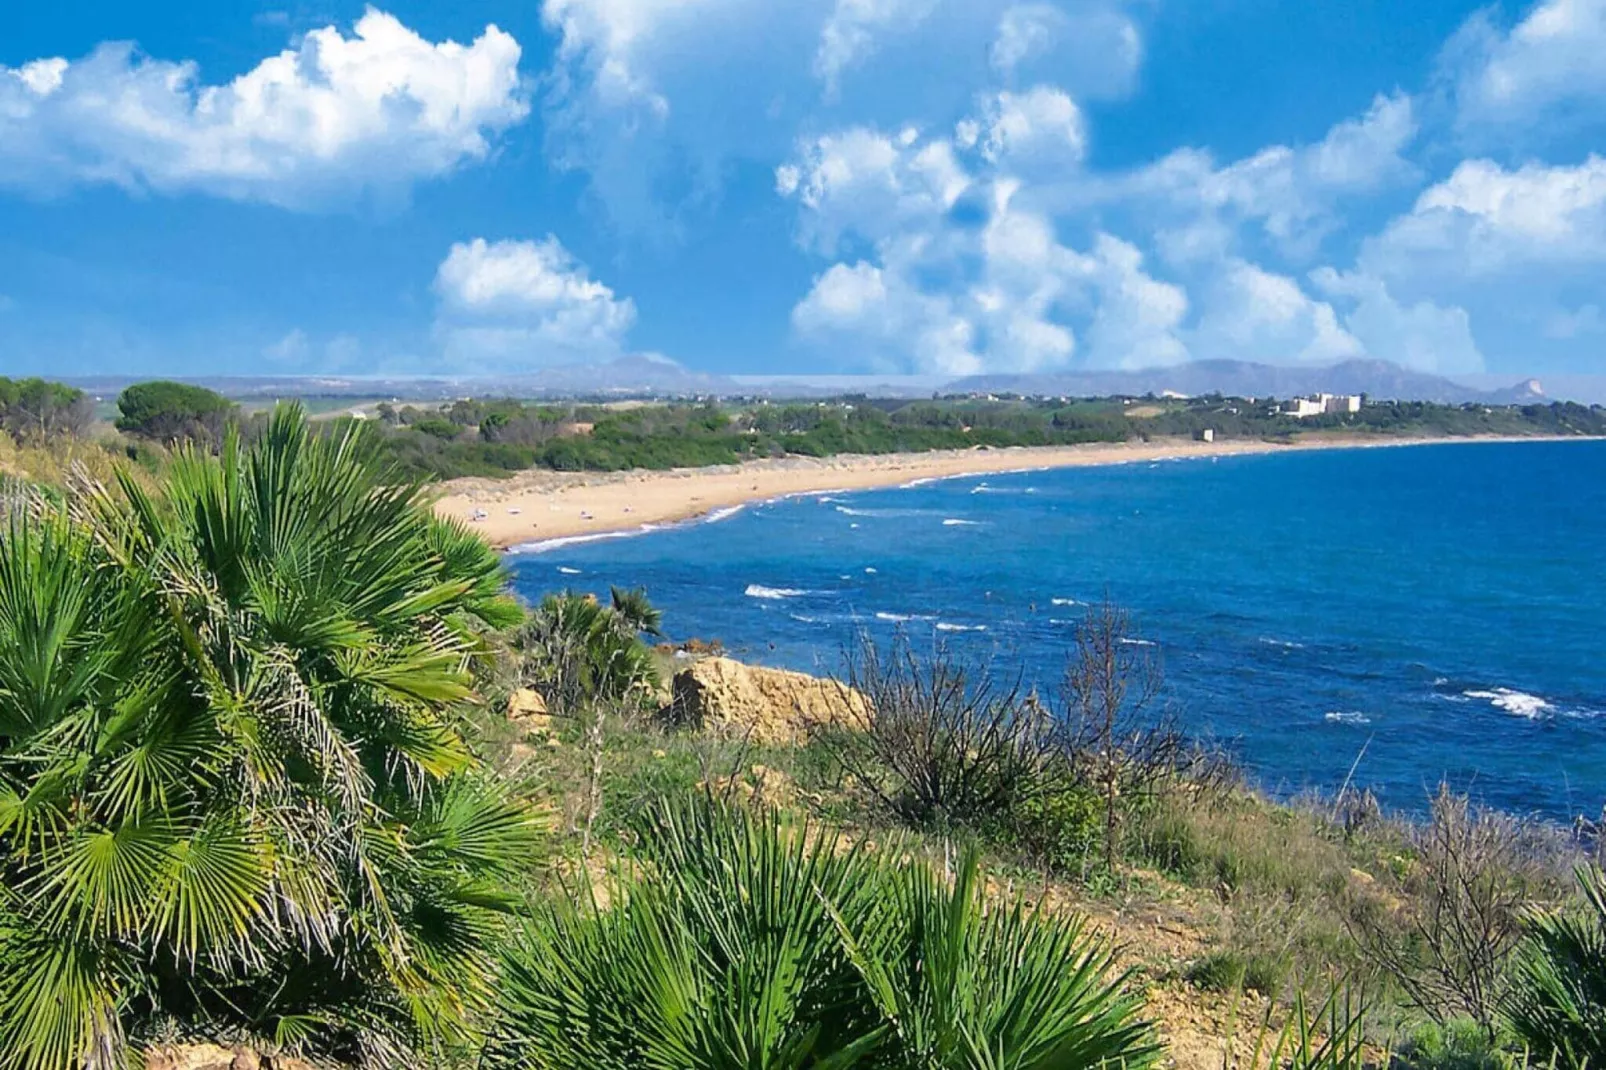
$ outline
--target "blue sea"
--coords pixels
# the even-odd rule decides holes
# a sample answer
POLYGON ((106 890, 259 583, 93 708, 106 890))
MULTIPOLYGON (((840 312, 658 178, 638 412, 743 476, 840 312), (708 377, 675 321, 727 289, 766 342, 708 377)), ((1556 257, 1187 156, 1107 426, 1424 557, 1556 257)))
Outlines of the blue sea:
POLYGON ((816 672, 840 669, 843 652, 861 630, 890 640, 900 628, 918 645, 942 642, 962 655, 993 658, 1053 687, 1085 605, 1107 596, 1127 608, 1164 667, 1166 705, 1187 732, 1228 745, 1268 791, 1337 790, 1351 770, 1390 807, 1419 811, 1442 778, 1495 806, 1554 817, 1601 814, 1606 783, 1606 442, 1462 443, 1300 452, 955 478, 902 488, 781 500, 638 536, 557 545, 511 557, 518 590, 530 599, 561 587, 605 593, 608 585, 645 586, 674 637, 720 638, 735 657, 816 672))

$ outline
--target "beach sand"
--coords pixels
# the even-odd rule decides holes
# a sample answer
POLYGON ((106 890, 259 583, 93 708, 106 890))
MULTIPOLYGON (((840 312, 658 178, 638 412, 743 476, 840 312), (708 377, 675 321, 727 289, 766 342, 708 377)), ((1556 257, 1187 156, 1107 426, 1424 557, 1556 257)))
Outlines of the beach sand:
POLYGON ((685 520, 749 503, 789 496, 896 486, 914 481, 1014 471, 1141 462, 1177 457, 1211 457, 1310 449, 1408 445, 1468 439, 1402 439, 1352 436, 1314 436, 1289 445, 1249 439, 1209 443, 1181 440, 931 452, 874 456, 842 455, 823 459, 792 457, 705 468, 613 473, 562 473, 534 469, 502 480, 460 479, 441 484, 434 506, 441 515, 461 519, 494 546, 503 549, 561 538, 617 532, 685 520))

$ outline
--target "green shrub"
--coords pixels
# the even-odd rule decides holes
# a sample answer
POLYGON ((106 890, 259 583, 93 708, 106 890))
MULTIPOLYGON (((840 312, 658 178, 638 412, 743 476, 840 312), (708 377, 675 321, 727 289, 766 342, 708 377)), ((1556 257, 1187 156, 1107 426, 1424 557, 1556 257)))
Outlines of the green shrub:
POLYGON ((1245 989, 1269 996, 1277 995, 1289 970, 1289 963, 1286 956, 1274 956, 1230 950, 1219 950, 1205 955, 1191 965, 1185 974, 1187 980, 1199 988, 1210 991, 1230 992, 1245 989))
POLYGON ((614 893, 612 910, 555 908, 544 914, 509 958, 501 988, 504 1018, 492 1065, 615 1068, 875 1067, 902 1068, 1148 1066, 1159 1051, 1106 946, 1085 937, 1080 923, 1006 907, 983 910, 980 875, 973 855, 962 864, 951 887, 928 866, 849 847, 827 830, 779 827, 773 820, 703 802, 665 806, 640 829, 642 861, 614 893))
POLYGON ((1404 1070, 1513 1070, 1518 1061, 1491 1039, 1486 1029, 1477 1021, 1470 1019, 1455 1019, 1443 1025, 1425 1024, 1415 1031, 1395 1052, 1395 1066, 1404 1070))
POLYGON ((1579 868, 1578 879, 1586 900, 1586 909, 1575 917, 1564 913, 1535 913, 1526 920, 1526 939, 1520 951, 1507 1009, 1511 1026, 1539 1060, 1552 1060, 1563 1067, 1606 1066, 1606 877, 1599 868, 1579 868))

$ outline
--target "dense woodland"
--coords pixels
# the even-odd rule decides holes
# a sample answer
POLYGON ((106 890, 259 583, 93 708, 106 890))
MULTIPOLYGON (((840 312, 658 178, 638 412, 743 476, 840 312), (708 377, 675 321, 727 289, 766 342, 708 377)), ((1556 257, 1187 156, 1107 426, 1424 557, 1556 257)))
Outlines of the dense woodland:
MULTIPOLYGON (((667 684, 687 652, 653 648, 662 620, 642 591, 554 592, 533 607, 509 598, 502 563, 474 534, 431 513, 370 421, 311 422, 296 405, 226 423, 217 441, 203 435, 211 399, 166 391, 195 436, 124 456, 103 478, 0 486, 0 1068, 98 1070, 157 1064, 172 1043, 221 1043, 235 1067, 491 1068, 993 1070, 1142 1070, 1168 1059, 1251 1070, 1503 1070, 1599 1066, 1606 1057, 1606 891, 1598 827, 1557 828, 1487 811, 1447 788, 1413 821, 1382 814, 1367 792, 1274 805, 1152 704, 1161 668, 1118 605, 1095 606, 1066 634, 1064 666, 971 665, 905 642, 856 650, 840 677, 870 713, 806 726, 785 739, 689 717, 667 684), (1203 1060, 1186 1043, 1203 1030, 1214 1045, 1203 1060)), ((707 406, 616 412, 647 441, 718 439, 734 415, 707 406)), ((958 422, 961 435, 988 406, 936 403, 859 418, 868 429, 958 422)), ((858 404, 755 412, 777 439, 850 422, 858 404)), ((1552 430, 1600 412, 1545 407, 1552 430)), ((72 436, 28 425, 20 436, 72 436)))

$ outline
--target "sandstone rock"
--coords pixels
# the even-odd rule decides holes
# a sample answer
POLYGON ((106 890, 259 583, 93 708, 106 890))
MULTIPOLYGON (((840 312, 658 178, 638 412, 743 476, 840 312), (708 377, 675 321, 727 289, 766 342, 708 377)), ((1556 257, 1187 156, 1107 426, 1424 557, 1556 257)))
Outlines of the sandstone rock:
POLYGON ((863 695, 836 682, 795 672, 751 666, 720 656, 696 661, 673 676, 671 702, 665 713, 674 721, 696 727, 729 730, 740 734, 759 744, 784 744, 798 742, 812 729, 831 724, 862 726, 869 720, 870 707, 863 695))
POLYGON ((525 688, 515 691, 509 698, 506 711, 509 721, 522 728, 527 732, 544 733, 550 732, 552 720, 544 697, 537 690, 525 688))
POLYGON ((312 1065, 302 1060, 281 1056, 275 1057, 263 1055, 244 1045, 225 1047, 210 1043, 196 1043, 159 1046, 144 1053, 145 1070, 313 1070, 312 1065))

